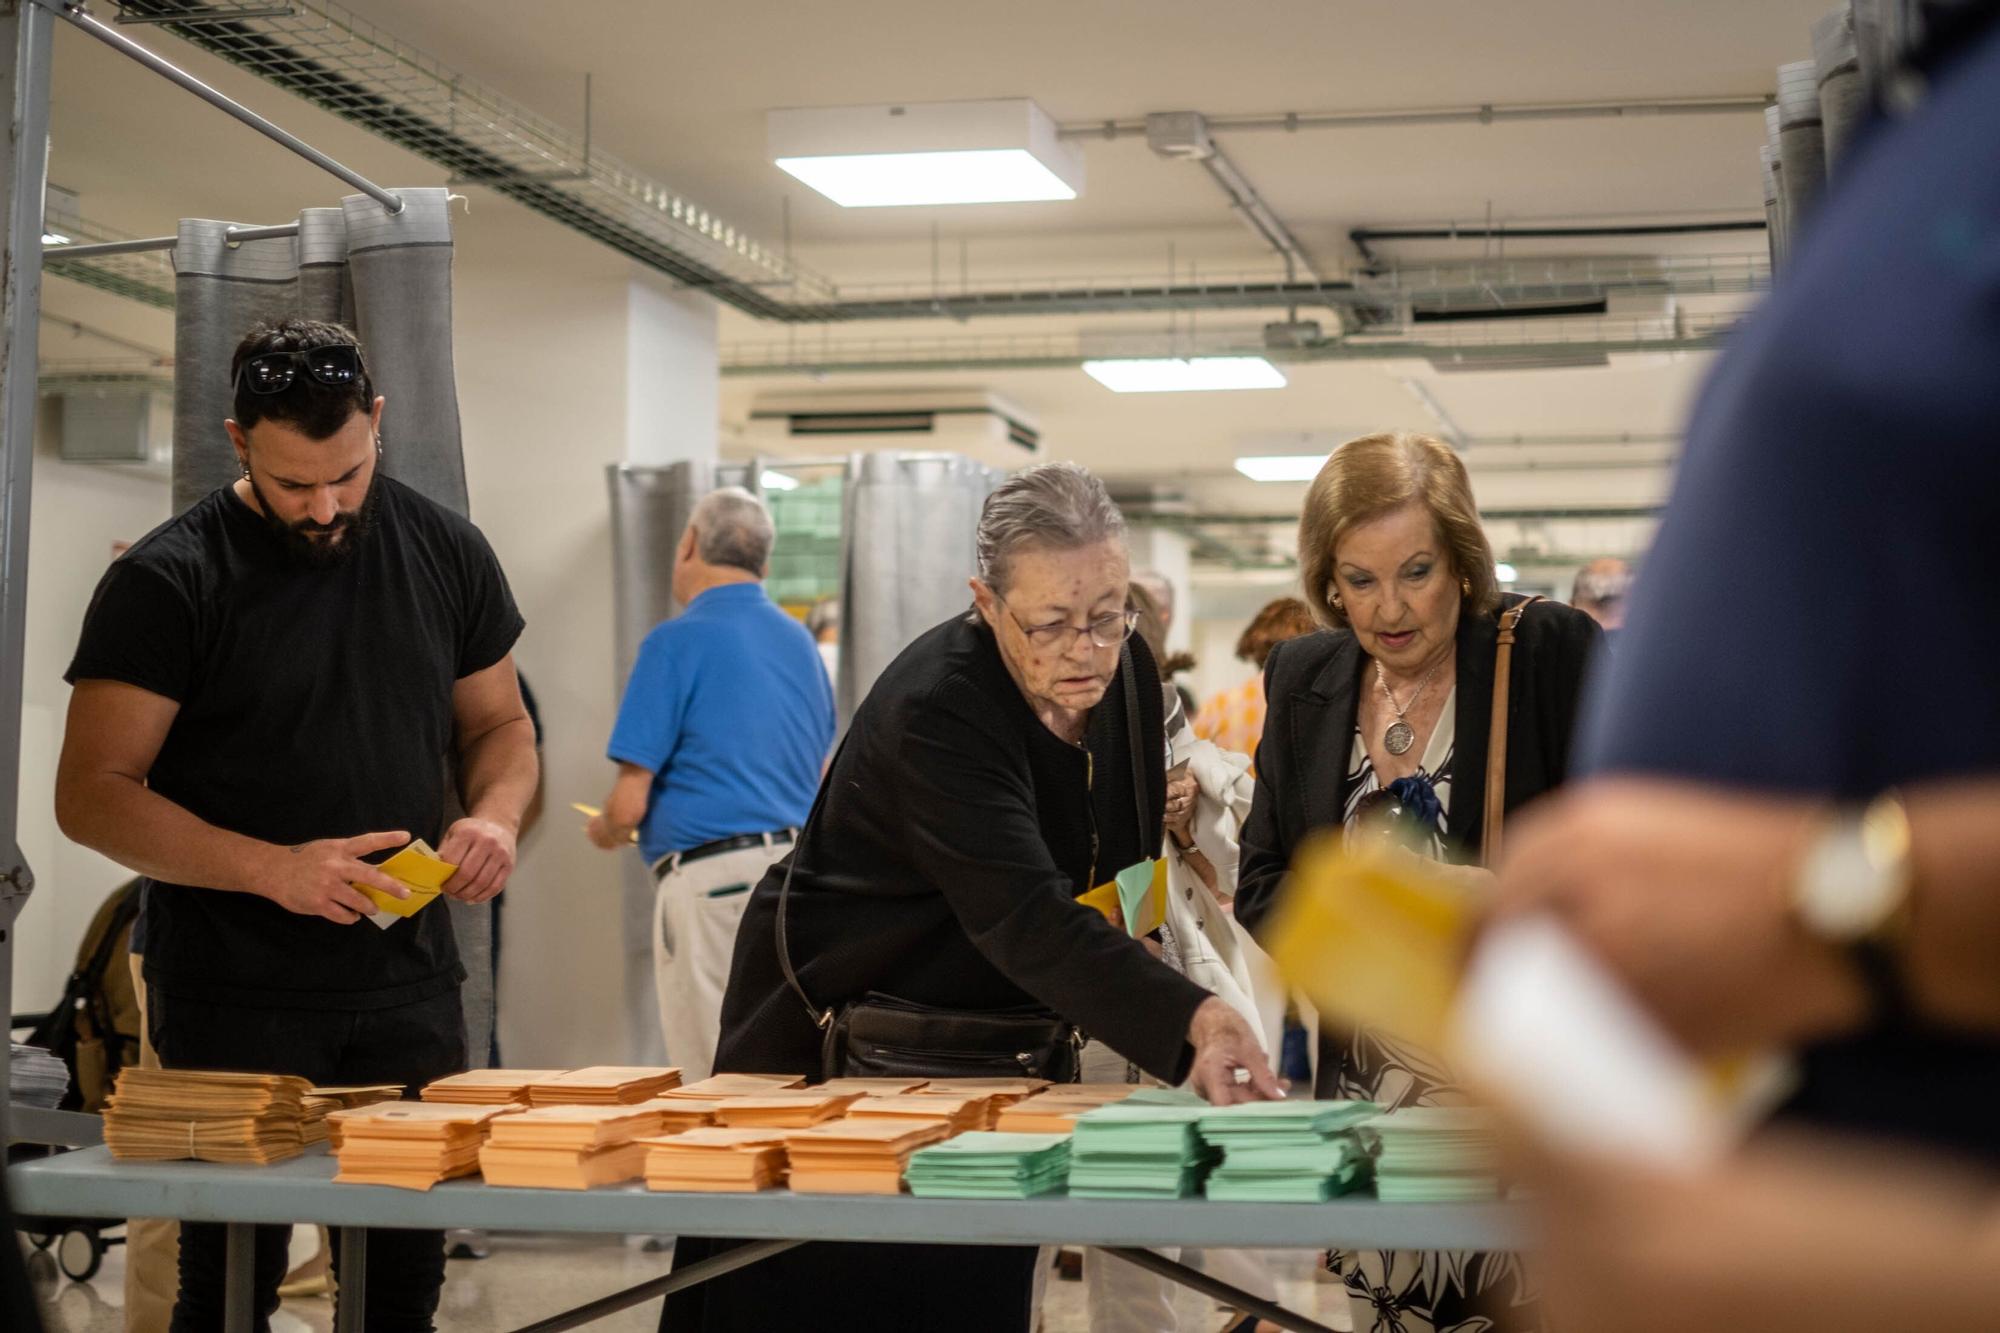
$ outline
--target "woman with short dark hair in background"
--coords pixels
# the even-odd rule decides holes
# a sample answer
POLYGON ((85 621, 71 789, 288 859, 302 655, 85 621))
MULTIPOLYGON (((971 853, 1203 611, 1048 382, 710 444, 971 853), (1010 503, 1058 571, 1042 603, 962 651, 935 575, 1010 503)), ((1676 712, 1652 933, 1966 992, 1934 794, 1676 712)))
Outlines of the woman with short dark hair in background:
MULTIPOLYGON (((1251 814, 1243 832, 1236 916, 1254 931, 1267 917, 1295 850, 1313 831, 1344 826, 1352 834, 1365 813, 1387 807, 1413 846, 1443 862, 1475 866, 1494 851, 1487 789, 1496 656, 1505 620, 1514 622, 1503 780, 1493 810, 1512 811, 1565 781, 1585 670, 1602 633, 1588 616, 1568 606, 1502 594, 1463 463, 1444 443, 1427 436, 1396 431, 1354 439, 1335 450, 1310 488, 1301 520, 1299 558, 1304 595, 1318 619, 1332 630, 1276 646, 1268 660, 1265 685, 1269 706, 1251 814)), ((1486 1318, 1499 1330, 1533 1329, 1541 1322, 1514 1255, 1337 1251, 1332 1260, 1354 1294, 1406 1333, 1424 1333, 1486 1318)), ((1369 1099, 1388 1109, 1462 1101, 1451 1073, 1434 1054, 1366 1028, 1321 1034, 1317 1095, 1369 1099)), ((1487 871, 1467 869, 1466 878, 1491 881, 1487 871)))

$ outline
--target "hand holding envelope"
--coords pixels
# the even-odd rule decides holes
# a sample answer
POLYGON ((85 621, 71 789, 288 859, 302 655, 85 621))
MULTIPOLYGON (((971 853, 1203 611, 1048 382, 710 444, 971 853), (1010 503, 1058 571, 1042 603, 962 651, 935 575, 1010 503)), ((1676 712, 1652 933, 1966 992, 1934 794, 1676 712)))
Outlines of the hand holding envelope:
POLYGON ((407 890, 407 896, 397 897, 370 884, 353 884, 375 905, 375 912, 366 918, 385 930, 401 919, 412 916, 439 896, 444 884, 456 873, 458 866, 439 858, 422 839, 417 839, 375 868, 407 890))

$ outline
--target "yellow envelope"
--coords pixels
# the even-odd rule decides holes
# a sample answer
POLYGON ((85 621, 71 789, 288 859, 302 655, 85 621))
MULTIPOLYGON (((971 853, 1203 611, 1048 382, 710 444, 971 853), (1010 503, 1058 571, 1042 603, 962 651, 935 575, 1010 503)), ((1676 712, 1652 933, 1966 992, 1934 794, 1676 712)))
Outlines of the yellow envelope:
POLYGON ((409 897, 400 899, 365 884, 355 884, 381 911, 400 917, 411 917, 438 896, 442 887, 456 872, 458 866, 441 860, 422 839, 413 841, 376 868, 409 889, 409 897))
MULTIPOLYGON (((572 802, 570 807, 588 818, 595 819, 603 813, 599 808, 582 803, 572 802)), ((638 840, 638 832, 635 828, 628 836, 629 841, 636 844, 638 840)))
POLYGON ((1310 840, 1298 853, 1263 941, 1286 983, 1304 992, 1326 1017, 1343 1024, 1378 1028, 1432 1051, 1444 1050, 1448 1022, 1480 907, 1475 895, 1408 853, 1350 850, 1338 834, 1310 840))
POLYGON ((1167 861, 1161 859, 1134 864, 1113 879, 1077 897, 1076 901, 1092 908, 1112 921, 1122 910, 1128 934, 1136 938, 1149 935, 1164 923, 1166 910, 1167 878, 1167 861))

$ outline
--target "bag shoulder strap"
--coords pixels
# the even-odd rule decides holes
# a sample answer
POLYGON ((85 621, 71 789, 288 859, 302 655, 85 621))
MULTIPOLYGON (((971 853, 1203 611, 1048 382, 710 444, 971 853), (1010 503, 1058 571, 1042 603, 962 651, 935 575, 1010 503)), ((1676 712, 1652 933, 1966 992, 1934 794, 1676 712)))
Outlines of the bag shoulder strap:
POLYGON ((1142 854, 1149 848, 1158 849, 1160 834, 1149 837, 1147 813, 1149 802, 1147 784, 1145 780, 1146 764, 1135 664, 1128 640, 1121 650, 1121 669, 1127 733, 1129 741, 1135 798, 1135 814, 1139 827, 1139 844, 1142 854))
POLYGON ((1482 831, 1482 863, 1489 868, 1497 864, 1500 855, 1505 808, 1511 660, 1517 629, 1527 608, 1544 598, 1536 594, 1501 614, 1496 649, 1482 831))
POLYGON ((826 769, 826 773, 809 814, 794 841, 786 862, 776 913, 775 942, 779 962, 786 983, 804 1005, 810 1020, 822 1031, 828 1029, 834 1018, 833 1009, 816 1006, 799 981, 790 957, 787 930, 789 891, 799 855, 805 845, 807 834, 816 822, 829 790, 848 737, 843 737, 826 769))

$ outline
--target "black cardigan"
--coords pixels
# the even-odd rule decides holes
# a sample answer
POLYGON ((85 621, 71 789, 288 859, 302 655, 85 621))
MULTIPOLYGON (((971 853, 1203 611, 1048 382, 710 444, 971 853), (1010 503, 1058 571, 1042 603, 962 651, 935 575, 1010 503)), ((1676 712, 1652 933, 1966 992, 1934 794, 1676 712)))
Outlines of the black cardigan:
MULTIPOLYGON (((1242 832, 1236 917, 1254 931, 1269 914, 1295 849, 1309 832, 1338 825, 1348 794, 1344 789, 1363 673, 1368 660, 1351 631, 1322 631, 1278 645, 1266 664, 1267 711, 1251 813, 1242 832)), ((1560 603, 1541 602, 1523 613, 1512 657, 1505 808, 1510 813, 1561 784, 1567 776, 1584 676, 1602 632, 1588 615, 1560 603)), ((1498 614, 1460 617, 1456 650, 1455 750, 1446 849, 1454 861, 1475 861, 1481 849, 1498 614)))
MULTIPOLYGON (((1192 1058, 1184 1036, 1203 991, 1074 898, 1130 864, 1159 854, 1164 803, 1162 696, 1156 684, 1138 690, 1143 753, 1150 756, 1143 832, 1136 805, 1121 678, 1091 712, 1083 749, 1062 741, 1041 724, 1005 669, 991 631, 960 616, 919 636, 883 673, 856 714, 798 847, 787 924, 792 964, 816 1007, 836 1006, 875 991, 934 1006, 993 1011, 1039 1002, 1158 1077, 1178 1083, 1192 1058)), ((741 925, 721 1017, 718 1071, 819 1074, 820 1037, 799 997, 787 987, 776 957, 776 911, 784 861, 756 887, 741 925)), ((1129 640, 1139 680, 1156 683, 1157 672, 1141 639, 1129 640)))

